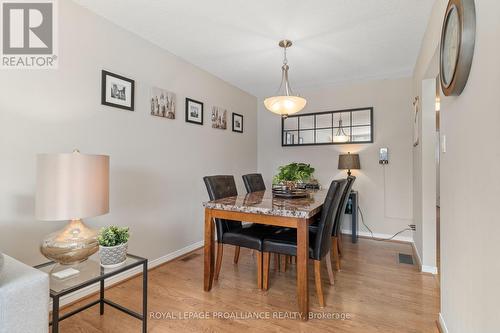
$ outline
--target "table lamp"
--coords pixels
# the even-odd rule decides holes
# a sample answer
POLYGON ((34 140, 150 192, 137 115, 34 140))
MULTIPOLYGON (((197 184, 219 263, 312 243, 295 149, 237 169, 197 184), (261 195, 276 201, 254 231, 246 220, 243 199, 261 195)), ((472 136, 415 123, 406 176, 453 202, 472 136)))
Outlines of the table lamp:
POLYGON ((351 170, 360 169, 360 164, 359 155, 357 154, 351 154, 350 152, 347 154, 340 154, 339 156, 338 165, 338 169, 342 169, 343 170, 347 169, 348 170, 347 174, 351 177, 351 170))
POLYGON ((76 150, 72 153, 66 154, 41 154, 37 156, 36 214, 37 220, 48 221, 62 221, 69 220, 68 224, 62 229, 45 237, 41 245, 41 251, 44 256, 60 264, 67 265, 75 264, 84 261, 98 250, 97 231, 86 226, 81 219, 105 214, 109 212, 109 156, 101 155, 86 155, 76 150))

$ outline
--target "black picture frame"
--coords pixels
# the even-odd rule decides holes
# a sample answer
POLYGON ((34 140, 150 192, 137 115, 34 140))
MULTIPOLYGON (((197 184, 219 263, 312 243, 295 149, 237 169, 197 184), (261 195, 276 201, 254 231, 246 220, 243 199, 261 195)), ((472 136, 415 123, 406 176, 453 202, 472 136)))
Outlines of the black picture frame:
POLYGON ((199 125, 203 125, 204 119, 204 107, 203 102, 198 101, 190 98, 186 98, 185 101, 185 120, 186 122, 195 124, 199 125), (192 103, 197 104, 200 106, 201 112, 201 116, 200 121, 192 120, 189 119, 189 104, 192 103))
POLYGON ((131 79, 125 77, 102 69, 101 78, 101 104, 108 106, 122 109, 130 111, 134 111, 135 95, 135 81, 131 79), (130 99, 130 106, 123 105, 114 103, 107 100, 106 93, 106 85, 108 77, 110 77, 130 83, 131 86, 130 91, 131 96, 130 99))
MULTIPOLYGON (((284 147, 305 146, 326 145, 338 145, 361 144, 374 143, 374 115, 373 117, 374 107, 364 107, 362 108, 356 108, 340 110, 319 112, 309 113, 297 115, 293 115, 286 117, 282 117, 281 122, 281 146, 284 147), (351 115, 349 119, 352 121, 352 113, 357 112, 358 111, 370 111, 370 123, 362 126, 365 127, 370 127, 370 139, 362 141, 336 142, 316 142, 316 138, 315 131, 323 129, 316 126, 316 116, 331 114, 340 113, 350 113, 351 115), (314 142, 310 143, 300 143, 300 135, 296 144, 294 137, 297 134, 294 132, 300 132, 302 131, 314 131, 314 142), (314 116, 314 127, 306 129, 301 129, 300 122, 301 117, 308 117, 310 116, 314 116), (298 128, 295 130, 289 130, 285 129, 285 120, 298 118, 298 128), (288 138, 289 134, 291 142, 288 142, 288 138)), ((350 134, 353 127, 360 127, 349 122, 345 128, 351 128, 350 134)), ((332 122, 332 126, 327 128, 332 130, 337 128, 332 122)))
POLYGON ((232 131, 235 132, 239 133, 243 133, 243 124, 244 126, 243 117, 244 119, 243 115, 236 113, 232 113, 232 131), (239 117, 241 121, 241 130, 236 129, 235 127, 235 123, 236 117, 239 117))

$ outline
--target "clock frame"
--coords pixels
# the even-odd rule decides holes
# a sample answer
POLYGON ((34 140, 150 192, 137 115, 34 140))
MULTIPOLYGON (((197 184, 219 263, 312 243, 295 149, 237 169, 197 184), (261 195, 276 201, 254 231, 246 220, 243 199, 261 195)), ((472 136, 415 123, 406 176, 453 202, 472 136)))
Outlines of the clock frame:
POLYGON ((476 18, 475 5, 474 0, 449 0, 444 19, 441 36, 440 51, 440 81, 442 90, 446 96, 457 96, 461 94, 466 85, 469 75, 472 63, 475 44, 476 18), (455 62, 454 70, 450 80, 447 83, 444 77, 444 53, 446 33, 448 26, 450 13, 456 9, 458 16, 458 53, 455 62))

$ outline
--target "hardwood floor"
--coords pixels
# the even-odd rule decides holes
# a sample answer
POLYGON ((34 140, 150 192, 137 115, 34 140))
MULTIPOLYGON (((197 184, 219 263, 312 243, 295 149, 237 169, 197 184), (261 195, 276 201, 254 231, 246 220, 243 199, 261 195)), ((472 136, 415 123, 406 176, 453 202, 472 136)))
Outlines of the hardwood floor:
MULTIPOLYGON (((286 272, 270 269, 269 291, 257 290, 256 256, 242 247, 238 265, 233 264, 234 247, 226 246, 219 278, 214 284, 211 292, 203 292, 203 248, 149 272, 149 310, 151 314, 170 318, 158 319, 148 318, 148 332, 285 332, 336 332, 340 333, 363 332, 419 332, 438 332, 436 324, 439 303, 438 288, 432 275, 419 273, 416 267, 398 263, 397 253, 412 253, 411 245, 394 242, 380 242, 361 238, 357 244, 351 244, 348 237, 343 238, 342 270, 335 273, 335 286, 329 284, 326 265, 322 265, 322 286, 325 298, 326 307, 320 309, 315 292, 313 266, 310 260, 309 290, 311 311, 316 315, 338 313, 348 315, 350 319, 311 319, 306 322, 290 319, 213 319, 213 313, 227 312, 240 316, 253 312, 263 316, 293 315, 297 310, 295 264, 291 264, 286 272), (171 319, 173 315, 177 318, 190 311, 197 315, 201 312, 210 312, 211 319, 171 319)), ((60 332, 140 332, 141 322, 106 305, 104 316, 99 317, 99 307, 94 307, 61 322, 60 332)), ((141 300, 141 277, 136 277, 105 291, 108 298, 140 312, 141 300)), ((70 311, 70 306, 62 312, 70 311)))

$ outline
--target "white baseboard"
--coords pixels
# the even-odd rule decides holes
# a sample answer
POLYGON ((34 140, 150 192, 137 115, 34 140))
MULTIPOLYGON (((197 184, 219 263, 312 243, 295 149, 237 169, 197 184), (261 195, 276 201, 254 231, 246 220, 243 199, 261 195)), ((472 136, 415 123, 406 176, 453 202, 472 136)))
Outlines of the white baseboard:
POLYGON ((441 313, 440 312, 438 318, 438 322, 439 328, 441 333, 447 333, 449 332, 446 325, 443 317, 441 313))
POLYGON ((417 265, 418 265, 420 271, 422 271, 422 261, 418 252, 416 248, 416 246, 414 242, 413 241, 412 246, 413 252, 415 257, 417 261, 417 265))
POLYGON ((421 271, 425 273, 429 273, 435 275, 439 272, 438 271, 437 267, 433 266, 422 265, 421 267, 421 271))
MULTIPOLYGON (((414 242, 412 237, 398 235, 395 237, 391 239, 393 240, 405 242, 412 243, 414 242)), ((378 233, 373 233, 373 237, 381 239, 386 239, 392 237, 393 235, 378 233)), ((360 236, 367 237, 371 237, 371 235, 369 232, 361 231, 358 230, 358 235, 360 236)), ((341 234, 346 234, 350 235, 352 234, 351 230, 347 229, 343 229, 341 234)))
MULTIPOLYGON (((151 269, 162 264, 175 259, 183 255, 199 248, 204 245, 204 241, 202 240, 170 253, 156 259, 150 260, 148 262, 148 269, 151 269)), ((60 307, 78 300, 89 295, 98 291, 99 287, 98 282, 97 284, 86 287, 78 291, 63 297, 60 300, 60 307)), ((125 272, 121 273, 106 280, 106 287, 113 285, 122 281, 137 274, 142 272, 142 267, 140 266, 125 272)), ((49 311, 53 310, 52 309, 52 300, 49 305, 49 311)))
POLYGON ((419 254, 416 248, 415 243, 412 243, 413 251, 417 261, 417 265, 418 265, 421 272, 425 273, 429 273, 434 275, 438 274, 438 270, 436 266, 433 266, 423 265, 419 254))

